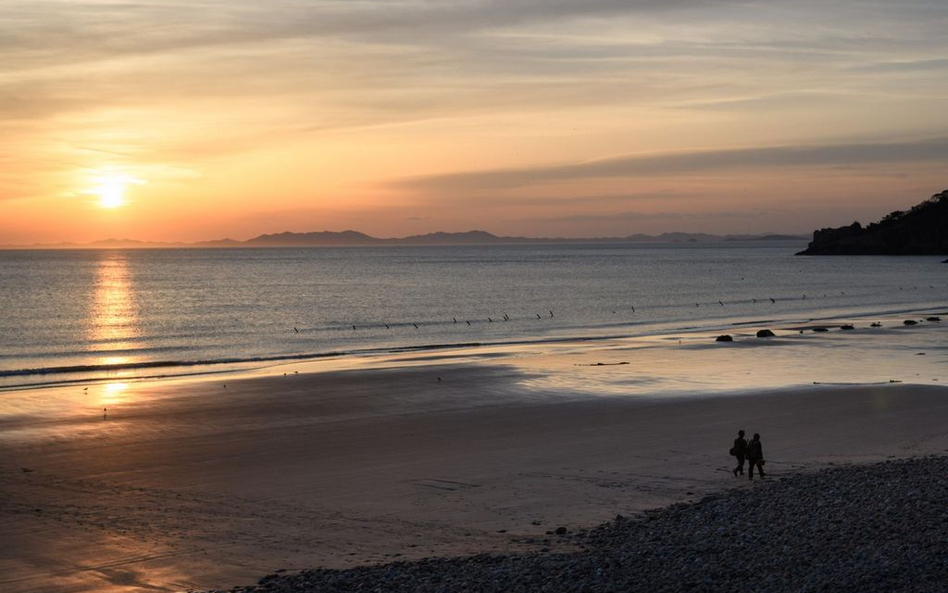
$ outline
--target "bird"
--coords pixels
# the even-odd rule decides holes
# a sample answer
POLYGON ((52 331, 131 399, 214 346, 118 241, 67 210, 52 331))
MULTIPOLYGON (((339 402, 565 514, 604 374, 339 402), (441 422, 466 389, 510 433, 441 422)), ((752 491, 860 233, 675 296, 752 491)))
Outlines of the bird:
POLYGON ((633 313, 635 313, 635 308, 633 305, 631 308, 633 313))
POLYGON ((695 305, 696 303, 696 307, 700 307, 700 304, 696 302, 695 305))
POLYGON ((471 326, 471 323, 468 319, 466 322, 468 326, 471 326))
POLYGON ((538 314, 536 314, 537 319, 541 319, 541 316, 538 314))
POLYGON ((387 324, 385 324, 386 329, 390 329, 390 326, 387 324))
POLYGON ((453 319, 453 321, 455 324, 459 322, 457 320, 455 316, 453 319))
POLYGON ((554 317, 553 311, 552 310, 548 311, 550 312, 550 316, 551 318, 554 317))
POLYGON ((492 318, 490 317, 487 318, 489 322, 492 322, 492 318))
POLYGON ((805 300, 807 298, 805 292, 802 296, 802 299, 805 300))
POLYGON ((356 326, 354 325, 352 325, 352 329, 355 330, 356 330, 356 326))
POLYGON ((413 325, 415 329, 418 329, 418 325, 414 323, 411 324, 413 325))
POLYGON ((771 297, 770 299, 772 303, 776 303, 775 299, 771 297))
POLYGON ((723 302, 719 300, 718 303, 719 301, 720 306, 724 307, 722 306, 724 306, 723 302))
POLYGON ((298 329, 296 327, 292 328, 294 329, 295 333, 299 334, 300 333, 298 329))
POLYGON ((752 299, 755 304, 757 301, 757 300, 758 299, 754 298, 752 299))

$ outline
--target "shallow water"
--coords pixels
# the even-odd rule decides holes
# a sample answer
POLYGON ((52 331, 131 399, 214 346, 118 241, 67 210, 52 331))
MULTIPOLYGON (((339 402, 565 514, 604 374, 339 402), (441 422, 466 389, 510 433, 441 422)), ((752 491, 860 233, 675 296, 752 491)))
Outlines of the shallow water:
POLYGON ((802 243, 738 243, 641 245, 623 244, 210 250, 4 251, 0 259, 0 385, 38 384, 88 378, 165 375, 244 364, 399 348, 654 334, 756 321, 771 322, 933 308, 948 304, 948 268, 936 257, 794 257, 802 243))

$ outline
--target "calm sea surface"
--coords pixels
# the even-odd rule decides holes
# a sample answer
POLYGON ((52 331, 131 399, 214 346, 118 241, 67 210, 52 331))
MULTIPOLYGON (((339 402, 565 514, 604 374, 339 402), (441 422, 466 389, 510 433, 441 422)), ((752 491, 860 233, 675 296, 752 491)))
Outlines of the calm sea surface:
POLYGON ((629 245, 625 244, 210 250, 2 251, 0 257, 0 386, 47 383, 101 376, 148 376, 339 353, 443 345, 644 334, 762 320, 775 321, 938 307, 948 302, 948 267, 935 257, 794 257, 802 243, 734 243, 714 244, 629 245))

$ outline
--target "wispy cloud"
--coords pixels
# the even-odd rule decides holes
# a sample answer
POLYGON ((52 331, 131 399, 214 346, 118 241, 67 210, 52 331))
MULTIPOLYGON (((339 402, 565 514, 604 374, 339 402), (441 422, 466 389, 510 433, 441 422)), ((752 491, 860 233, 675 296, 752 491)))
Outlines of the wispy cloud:
POLYGON ((669 211, 652 212, 644 211, 626 211, 598 214, 578 214, 549 217, 524 217, 520 222, 543 223, 611 223, 622 221, 635 223, 650 221, 672 222, 694 220, 735 219, 754 219, 779 212, 774 210, 746 209, 742 210, 726 210, 691 212, 669 211))
POLYGON ((613 178, 696 173, 712 171, 749 170, 766 168, 848 166, 884 163, 917 163, 948 162, 948 136, 931 139, 880 143, 853 143, 818 145, 772 146, 617 157, 572 164, 551 165, 416 177, 397 181, 392 184, 400 188, 431 191, 472 191, 517 188, 559 182, 598 178, 613 178))

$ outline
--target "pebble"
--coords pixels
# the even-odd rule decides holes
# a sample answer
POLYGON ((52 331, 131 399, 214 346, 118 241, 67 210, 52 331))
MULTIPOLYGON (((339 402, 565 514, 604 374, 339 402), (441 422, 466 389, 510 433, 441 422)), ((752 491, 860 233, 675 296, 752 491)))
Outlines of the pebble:
POLYGON ((798 592, 934 593, 948 591, 948 456, 885 461, 871 465, 846 465, 759 482, 705 497, 693 504, 680 503, 633 517, 616 516, 614 521, 571 535, 582 551, 566 553, 545 549, 529 553, 427 559, 339 570, 327 569, 304 570, 295 574, 269 574, 256 585, 231 588, 228 593, 385 592, 398 593, 485 592, 577 592, 648 591, 657 593, 682 591, 723 592, 741 591, 798 592))

